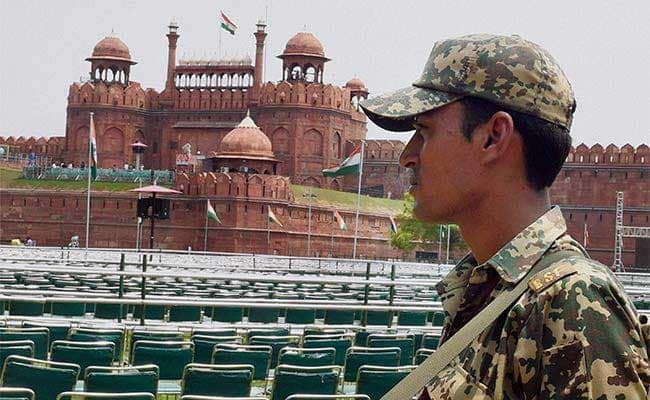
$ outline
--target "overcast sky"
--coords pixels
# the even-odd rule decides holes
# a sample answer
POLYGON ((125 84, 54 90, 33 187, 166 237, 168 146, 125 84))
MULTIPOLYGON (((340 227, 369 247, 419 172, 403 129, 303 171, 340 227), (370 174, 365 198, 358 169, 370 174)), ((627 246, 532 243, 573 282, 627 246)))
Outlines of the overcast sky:
MULTIPOLYGON (((88 75, 89 63, 85 61, 98 41, 113 32, 126 43, 138 64, 132 68, 131 79, 161 91, 166 74, 167 42, 165 35, 169 21, 175 19, 180 27, 178 56, 204 57, 217 54, 219 41, 218 16, 220 8, 239 26, 235 36, 222 34, 222 55, 254 55, 254 26, 259 17, 268 16, 265 80, 278 81, 281 76, 281 62, 275 56, 281 53, 287 40, 299 30, 312 31, 324 43, 326 55, 333 59, 325 67, 325 81, 341 86, 355 75, 365 82, 372 95, 409 85, 418 77, 434 42, 441 38, 463 34, 487 32, 505 34, 516 33, 547 48, 560 63, 574 86, 578 106, 572 132, 575 143, 650 143, 650 0, 617 1, 606 0, 482 1, 437 0, 421 1, 374 0, 320 1, 198 1, 188 0, 32 1, 0 0, 0 136, 65 135, 66 97, 70 83, 88 75)), ((369 123, 369 138, 405 138, 409 136, 389 134, 369 123)))

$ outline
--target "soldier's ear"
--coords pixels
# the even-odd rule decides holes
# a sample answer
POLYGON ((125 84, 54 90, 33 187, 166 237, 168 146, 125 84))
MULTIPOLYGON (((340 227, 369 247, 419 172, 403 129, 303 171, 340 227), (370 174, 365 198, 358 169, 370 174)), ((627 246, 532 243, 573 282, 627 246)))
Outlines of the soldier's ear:
POLYGON ((486 164, 494 162, 501 159, 509 154, 513 148, 515 131, 513 119, 509 113, 502 111, 498 111, 489 120, 473 133, 478 136, 477 144, 481 146, 481 153, 480 160, 482 164, 486 164))

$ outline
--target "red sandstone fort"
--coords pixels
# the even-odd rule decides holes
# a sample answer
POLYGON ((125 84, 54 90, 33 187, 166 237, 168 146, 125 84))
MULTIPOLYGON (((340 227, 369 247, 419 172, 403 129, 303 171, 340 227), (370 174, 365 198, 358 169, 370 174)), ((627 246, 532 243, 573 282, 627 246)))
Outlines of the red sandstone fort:
MULTIPOLYGON (((89 112, 94 112, 101 169, 134 164, 133 142, 148 144, 143 160, 145 168, 177 170, 176 187, 184 193, 173 201, 172 220, 161 223, 157 247, 202 249, 206 199, 210 198, 225 225, 211 227, 211 240, 207 250, 305 255, 308 207, 295 201, 290 183, 347 191, 356 187, 356 177, 323 178, 321 170, 338 164, 367 136, 366 119, 357 104, 370 93, 361 80, 355 77, 341 87, 326 82, 325 69, 327 59, 322 42, 310 32, 300 32, 288 40, 280 57, 282 61, 281 80, 263 83, 265 23, 260 20, 254 33, 256 41, 254 65, 249 57, 214 60, 177 60, 178 25, 169 25, 167 77, 163 91, 145 88, 130 78, 136 65, 126 44, 116 37, 106 37, 96 44, 90 57, 90 80, 70 85, 65 137, 37 138, 0 138, 0 145, 12 146, 25 153, 34 152, 60 162, 80 164, 88 155, 89 112), (283 229, 274 227, 269 245, 266 241, 268 204, 286 224, 283 229)), ((650 227, 650 150, 648 146, 580 145, 572 149, 564 167, 551 189, 552 203, 561 205, 572 235, 582 242, 587 231, 587 247, 595 258, 611 266, 614 246, 616 191, 625 192, 624 225, 650 227)), ((7 194, 0 197, 1 239, 32 234, 43 244, 62 245, 71 235, 83 232, 85 209, 83 194, 68 192, 27 192, 16 189, 3 189, 7 194)), ((127 193, 102 193, 93 194, 91 245, 107 247, 132 247, 135 241, 135 197, 127 193)), ((402 198, 408 177, 397 161, 405 144, 394 140, 367 140, 362 189, 372 195, 402 198)), ((312 212, 312 254, 351 255, 352 232, 333 231, 332 209, 315 206, 312 212)), ((385 257, 391 255, 388 243, 390 224, 386 215, 363 212, 360 224, 360 255, 385 257)), ((623 238, 623 260, 626 265, 650 264, 650 239, 623 238)), ((352 227, 353 209, 342 214, 352 227)))

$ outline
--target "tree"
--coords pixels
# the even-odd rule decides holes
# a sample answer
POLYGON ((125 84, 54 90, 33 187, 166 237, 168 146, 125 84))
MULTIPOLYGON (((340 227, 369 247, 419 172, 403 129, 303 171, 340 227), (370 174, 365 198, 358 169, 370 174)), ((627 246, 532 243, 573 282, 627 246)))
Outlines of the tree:
MULTIPOLYGON (((416 219, 413 214, 414 202, 413 195, 407 194, 404 203, 404 207, 402 212, 397 218, 399 223, 397 233, 391 234, 391 246, 407 252, 417 248, 423 249, 432 245, 440 240, 440 225, 423 222, 416 219)), ((451 225, 451 232, 450 245, 459 248, 468 248, 460 234, 459 228, 455 225, 451 225)), ((443 240, 443 247, 446 246, 446 236, 443 240)))

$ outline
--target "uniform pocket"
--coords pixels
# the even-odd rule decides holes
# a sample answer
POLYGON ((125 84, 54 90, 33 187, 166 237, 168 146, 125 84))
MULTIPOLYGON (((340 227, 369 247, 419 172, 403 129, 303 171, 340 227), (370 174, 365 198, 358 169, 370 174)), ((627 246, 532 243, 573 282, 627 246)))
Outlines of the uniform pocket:
POLYGON ((476 400, 492 400, 492 397, 487 395, 487 389, 485 385, 474 378, 458 364, 454 363, 449 365, 430 381, 427 387, 430 400, 465 400, 469 399, 476 400))
POLYGON ((556 399, 589 399, 587 380, 587 373, 584 347, 580 341, 575 341, 570 343, 550 348, 544 351, 542 355, 542 365, 543 369, 542 388, 541 398, 556 399))

